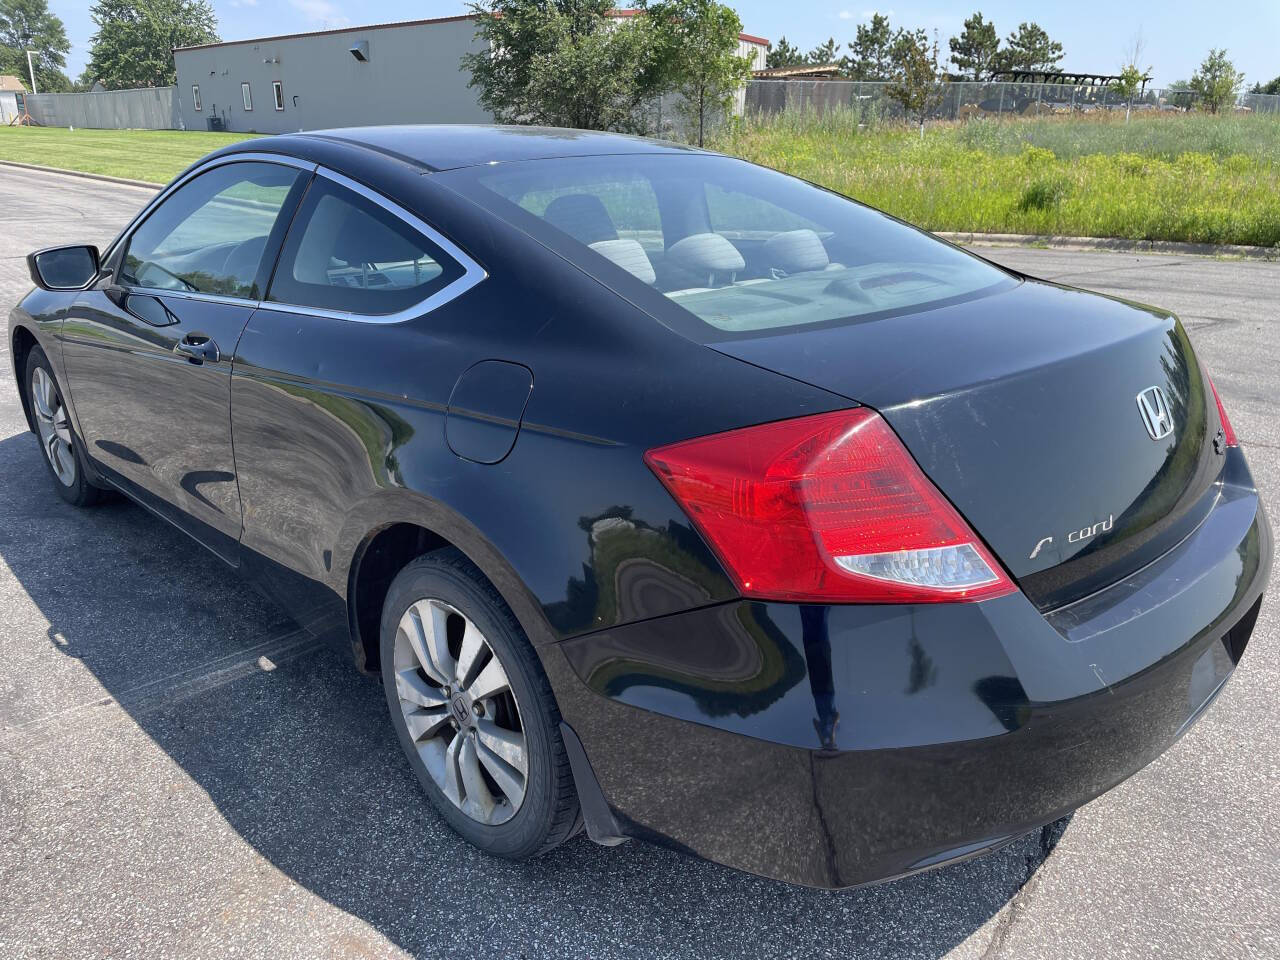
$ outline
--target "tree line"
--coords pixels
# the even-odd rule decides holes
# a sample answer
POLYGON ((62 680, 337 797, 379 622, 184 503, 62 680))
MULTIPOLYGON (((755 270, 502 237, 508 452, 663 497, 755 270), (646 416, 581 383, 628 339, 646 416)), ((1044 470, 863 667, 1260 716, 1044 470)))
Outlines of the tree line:
MULTIPOLYGON (((844 48, 832 37, 805 54, 783 37, 769 50, 767 67, 810 65, 834 66, 845 78, 864 81, 890 81, 901 69, 904 59, 928 43, 925 30, 893 29, 888 16, 876 13, 869 23, 857 25, 855 37, 844 48)), ((1065 56, 1062 44, 1051 39, 1046 31, 1036 22, 1022 22, 1002 43, 994 24, 978 12, 965 20, 962 34, 949 39, 950 61, 955 71, 945 70, 954 79, 984 80, 1001 71, 1020 69, 1042 71, 1055 69, 1065 56)))
POLYGON ((47 0, 0 0, 0 74, 16 75, 29 85, 32 71, 40 92, 64 92, 90 89, 96 81, 108 89, 172 85, 176 80, 172 48, 218 41, 217 21, 208 0, 96 0, 89 12, 96 29, 90 43, 89 60, 81 76, 74 81, 64 72, 70 47, 62 20, 49 10, 47 0), (32 51, 29 72, 27 51, 32 51))
MULTIPOLYGON (((979 11, 964 20, 962 32, 948 40, 949 60, 943 63, 936 36, 931 44, 925 30, 893 29, 888 16, 875 13, 869 23, 858 25, 853 39, 842 47, 832 36, 806 53, 783 37, 769 48, 766 65, 771 68, 808 65, 830 67, 849 80, 888 82, 887 95, 901 103, 908 116, 922 120, 940 94, 941 85, 951 81, 984 81, 1009 71, 1055 71, 1064 59, 1064 47, 1035 22, 1023 22, 1002 41, 994 24, 979 11)), ((1213 48, 1190 79, 1171 84, 1169 90, 1188 94, 1187 101, 1215 114, 1235 103, 1244 84, 1244 74, 1237 70, 1224 49, 1213 48)), ((1134 40, 1109 89, 1119 97, 1131 102, 1139 93, 1151 70, 1139 66, 1144 46, 1140 34, 1134 40)), ((1280 94, 1280 76, 1267 83, 1255 83, 1250 92, 1258 94, 1280 94)))

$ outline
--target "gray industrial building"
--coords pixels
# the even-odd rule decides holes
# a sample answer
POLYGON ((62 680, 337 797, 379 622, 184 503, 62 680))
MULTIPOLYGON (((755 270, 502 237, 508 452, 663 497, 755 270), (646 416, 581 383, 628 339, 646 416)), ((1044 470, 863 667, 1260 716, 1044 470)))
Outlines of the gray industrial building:
POLYGON ((478 105, 476 90, 468 88, 469 74, 460 69, 459 59, 464 52, 482 49, 472 16, 456 17, 358 27, 179 48, 174 52, 178 83, 179 116, 186 129, 207 129, 211 120, 228 130, 273 133, 352 125, 424 122, 491 122, 491 116, 478 105))
MULTIPOLYGON (((177 76, 177 114, 184 128, 273 133, 354 125, 426 122, 435 123, 491 123, 492 117, 479 104, 476 90, 467 86, 471 76, 459 66, 462 54, 484 48, 476 33, 473 15, 390 23, 178 48, 174 53, 177 76)), ((761 67, 769 44, 763 39, 742 33, 738 51, 761 67)), ((633 13, 619 10, 616 17, 633 13)))

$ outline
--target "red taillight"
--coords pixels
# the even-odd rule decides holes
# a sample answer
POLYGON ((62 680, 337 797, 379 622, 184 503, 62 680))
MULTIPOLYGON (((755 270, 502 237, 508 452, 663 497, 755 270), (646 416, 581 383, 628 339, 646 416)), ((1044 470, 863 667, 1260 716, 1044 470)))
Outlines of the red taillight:
POLYGON ((988 599, 1017 589, 964 520, 922 472, 885 421, 874 410, 859 408, 760 425, 682 442, 649 451, 644 458, 722 558, 743 594, 756 598, 806 602, 925 602, 988 599))
POLYGON ((1225 443, 1229 447, 1234 447, 1238 446, 1237 438, 1219 395, 1210 376, 1209 381, 1219 415, 1225 443))

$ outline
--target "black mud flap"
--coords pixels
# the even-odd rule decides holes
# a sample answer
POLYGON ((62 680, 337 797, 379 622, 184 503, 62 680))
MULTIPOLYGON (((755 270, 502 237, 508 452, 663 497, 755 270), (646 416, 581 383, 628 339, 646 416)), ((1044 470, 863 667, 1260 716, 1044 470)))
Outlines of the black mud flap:
POLYGON ((617 846, 628 839, 622 832, 604 796, 580 741, 573 729, 562 721, 559 727, 569 760, 579 798, 586 831, 591 840, 604 846, 617 846))

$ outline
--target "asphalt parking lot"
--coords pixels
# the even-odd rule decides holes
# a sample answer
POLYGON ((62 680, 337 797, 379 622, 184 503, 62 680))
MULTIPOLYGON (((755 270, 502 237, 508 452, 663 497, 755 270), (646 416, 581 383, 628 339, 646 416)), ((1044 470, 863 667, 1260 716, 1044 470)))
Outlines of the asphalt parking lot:
MULTIPOLYGON (((1265 606, 1242 667, 1208 715, 1162 759, 1077 813, 1062 832, 1034 834, 988 857, 874 888, 833 894, 756 879, 638 842, 605 850, 580 837, 539 861, 521 865, 488 859, 457 839, 424 802, 394 740, 379 685, 357 675, 341 654, 314 644, 234 574, 168 526, 125 502, 79 512, 57 498, 21 417, 5 342, 0 343, 0 957, 542 957, 1150 957, 1280 957, 1280 617, 1274 596, 1265 606)), ((1275 520, 1280 515, 1280 263, 1003 248, 982 252, 1040 276, 1177 309, 1226 402, 1275 520)), ((106 242, 149 195, 149 191, 0 167, 0 304, 6 312, 30 285, 22 258, 31 249, 66 242, 106 242)))

